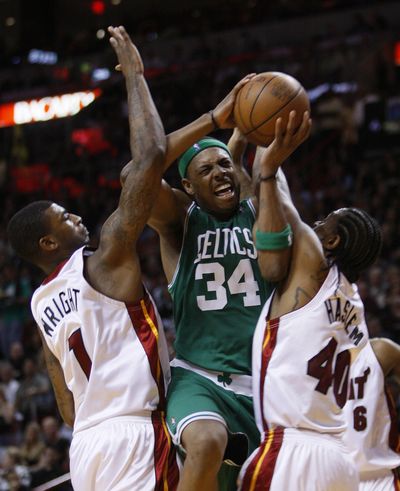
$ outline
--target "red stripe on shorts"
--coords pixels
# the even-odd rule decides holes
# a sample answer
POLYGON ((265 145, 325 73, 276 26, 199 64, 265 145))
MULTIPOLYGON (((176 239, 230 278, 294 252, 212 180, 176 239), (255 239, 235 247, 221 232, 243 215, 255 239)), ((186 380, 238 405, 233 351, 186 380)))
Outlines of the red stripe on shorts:
POLYGON ((263 424, 264 432, 268 432, 268 425, 265 418, 264 411, 264 400, 263 402, 264 394, 264 387, 269 363, 276 345, 277 336, 279 325, 279 318, 267 321, 267 324, 264 333, 262 348, 262 358, 260 374, 260 410, 262 418, 263 424))
POLYGON ((163 414, 157 412, 152 415, 153 428, 155 435, 154 460, 154 467, 156 483, 155 486, 154 491, 175 491, 177 487, 179 479, 179 472, 176 457, 175 447, 172 445, 171 438, 168 431, 163 414))
POLYGON ((245 473, 242 484, 241 491, 268 491, 270 488, 277 459, 282 445, 284 432, 284 428, 276 428, 265 435, 263 442, 255 456, 248 466, 245 473))
POLYGON ((392 472, 394 477, 393 484, 394 488, 393 486, 394 491, 400 491, 400 474, 398 469, 393 469, 392 472))
POLYGON ((157 385, 159 394, 159 399, 158 410, 165 410, 166 403, 165 398, 164 375, 162 371, 159 355, 158 344, 159 326, 153 303, 148 296, 140 302, 140 309, 137 304, 133 305, 125 304, 131 320, 134 330, 144 349, 148 359, 152 375, 157 385))

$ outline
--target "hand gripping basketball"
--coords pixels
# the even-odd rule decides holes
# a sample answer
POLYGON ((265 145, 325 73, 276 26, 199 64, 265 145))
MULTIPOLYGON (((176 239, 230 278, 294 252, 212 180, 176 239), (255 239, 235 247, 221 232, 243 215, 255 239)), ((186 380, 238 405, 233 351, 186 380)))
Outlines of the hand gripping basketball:
POLYGON ((275 125, 277 118, 282 118, 282 127, 286 128, 291 111, 296 111, 296 116, 293 122, 295 129, 299 128, 305 111, 310 112, 310 103, 306 92, 300 83, 294 78, 289 75, 278 72, 265 72, 257 75, 239 90, 234 107, 234 116, 237 126, 246 137, 248 141, 256 145, 267 146, 275 139, 275 125))

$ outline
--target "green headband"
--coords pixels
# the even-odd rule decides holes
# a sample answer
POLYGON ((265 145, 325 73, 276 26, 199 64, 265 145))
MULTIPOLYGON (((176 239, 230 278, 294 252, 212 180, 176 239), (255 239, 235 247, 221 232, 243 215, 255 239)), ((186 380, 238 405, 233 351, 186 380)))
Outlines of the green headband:
POLYGON ((200 140, 189 148, 180 158, 178 164, 178 169, 180 174, 182 178, 186 177, 188 166, 195 156, 207 148, 218 147, 226 151, 231 158, 231 154, 228 147, 224 143, 219 140, 212 138, 205 138, 200 140))

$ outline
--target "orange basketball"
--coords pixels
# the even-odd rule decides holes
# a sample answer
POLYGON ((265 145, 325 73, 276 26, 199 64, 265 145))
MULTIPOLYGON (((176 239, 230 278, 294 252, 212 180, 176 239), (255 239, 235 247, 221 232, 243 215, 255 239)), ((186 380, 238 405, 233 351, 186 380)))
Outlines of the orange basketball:
POLYGON ((300 126, 304 111, 310 111, 310 103, 306 92, 301 83, 291 76, 280 72, 265 72, 257 75, 241 88, 236 98, 234 109, 234 117, 237 126, 250 142, 256 145, 267 146, 274 140, 276 118, 282 117, 284 128, 287 124, 290 111, 296 110, 296 125, 300 126))

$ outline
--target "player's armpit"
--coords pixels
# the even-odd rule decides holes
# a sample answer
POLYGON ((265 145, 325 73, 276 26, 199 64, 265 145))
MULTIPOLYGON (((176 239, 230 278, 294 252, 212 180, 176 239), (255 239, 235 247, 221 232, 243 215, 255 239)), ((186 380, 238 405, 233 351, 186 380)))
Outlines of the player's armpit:
POLYGON ((179 229, 183 230, 183 227, 187 209, 191 203, 191 199, 186 194, 179 190, 171 188, 167 182, 163 180, 161 186, 157 199, 154 203, 148 223, 148 225, 155 229, 161 236, 166 236, 172 231, 175 235, 179 233, 179 229))
POLYGON ((66 385, 64 375, 60 363, 50 350, 47 345, 42 333, 39 329, 48 374, 50 378, 54 391, 59 411, 61 416, 66 424, 67 424, 73 428, 75 416, 74 403, 72 394, 66 385))
POLYGON ((118 207, 103 224, 101 231, 97 257, 103 262, 107 262, 109 266, 115 266, 131 260, 134 253, 135 245, 149 217, 152 208, 158 197, 161 180, 161 171, 162 154, 143 159, 149 161, 154 160, 154 164, 135 164, 132 160, 125 166, 121 173, 122 189, 118 207))

